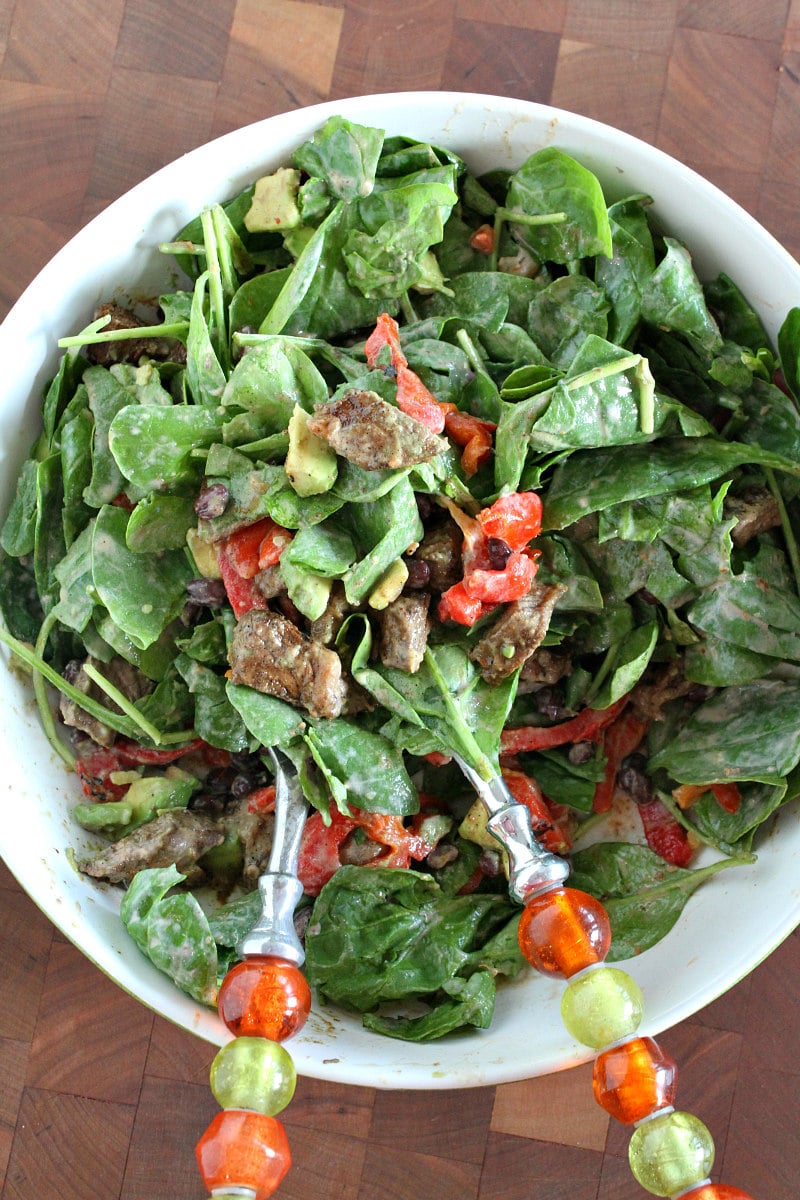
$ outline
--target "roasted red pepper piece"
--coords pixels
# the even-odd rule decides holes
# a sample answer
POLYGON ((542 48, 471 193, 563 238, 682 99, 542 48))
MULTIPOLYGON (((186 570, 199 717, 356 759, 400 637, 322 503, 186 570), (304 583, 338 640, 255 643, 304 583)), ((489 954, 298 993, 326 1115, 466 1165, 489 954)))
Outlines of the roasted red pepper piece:
POLYGON ((353 810, 351 815, 344 815, 338 809, 331 811, 330 824, 326 826, 320 812, 314 812, 307 819, 302 836, 298 861, 298 876, 307 894, 316 896, 341 865, 340 850, 343 842, 354 829, 361 827, 370 840, 384 847, 385 851, 363 865, 407 868, 412 859, 420 861, 426 857, 433 847, 419 832, 425 813, 416 814, 407 828, 399 816, 353 810))
POLYGON ((489 460, 493 448, 493 436, 496 426, 493 422, 486 421, 471 414, 463 412, 450 403, 440 405, 444 412, 444 428, 449 437, 462 448, 461 462, 466 475, 470 477, 489 460))
POLYGON ((441 433, 445 427, 445 414, 443 408, 419 377, 408 366, 402 365, 397 368, 397 385, 396 400, 398 408, 408 416, 419 422, 436 434, 441 433))
POLYGON ((637 806, 648 847, 670 864, 681 867, 687 866, 691 859, 693 851, 686 831, 676 820, 658 797, 653 798, 637 806))
POLYGON ((228 600, 237 619, 252 609, 266 609, 269 604, 254 582, 253 578, 244 578, 239 572, 235 564, 230 557, 225 543, 217 543, 215 548, 217 560, 228 600))
POLYGON ((527 726, 504 730, 501 736, 501 753, 506 756, 523 752, 547 749, 574 742, 600 740, 600 735, 618 716, 628 701, 626 695, 605 709, 584 708, 576 717, 549 727, 527 726))
POLYGON ((541 531, 543 505, 538 493, 530 491, 502 495, 490 506, 479 513, 477 519, 485 536, 503 539, 512 550, 523 550, 541 531))
POLYGON ((437 608, 437 616, 440 621, 451 620, 462 625, 471 626, 481 617, 492 611, 493 605, 487 604, 468 594, 463 580, 446 590, 441 596, 437 608))
POLYGON ((488 224, 482 224, 473 233, 469 239, 470 246, 477 251, 484 254, 489 255, 493 252, 495 241, 494 227, 488 224))
POLYGON ((463 585, 468 595, 487 604, 494 604, 518 600, 527 594, 537 570, 537 564, 533 557, 522 551, 513 551, 502 570, 477 568, 464 574, 463 585))
POLYGON ((269 785, 264 787, 258 788, 247 795, 247 811, 251 813, 270 813, 274 811, 276 798, 276 789, 274 785, 269 785))
POLYGON ((114 784, 110 779, 110 775, 125 769, 114 749, 97 749, 75 763, 75 770, 80 780, 83 793, 88 798, 97 803, 113 802, 122 799, 127 790, 128 784, 114 784))
POLYGON ((603 744, 606 760, 604 779, 596 785, 593 800, 593 807, 596 812, 607 812, 611 807, 615 791, 617 775, 623 760, 637 749, 647 732, 647 724, 631 712, 624 713, 605 730, 603 744))
POLYGON ((708 791, 712 792, 720 805, 725 811, 732 814, 737 812, 741 803, 741 795, 737 783, 715 783, 713 784, 696 785, 688 784, 680 785, 672 791, 672 795, 681 809, 687 808, 708 791))
POLYGON ((391 364, 395 369, 407 365, 407 361, 401 349, 398 323, 390 315, 384 312, 378 318, 374 329, 367 339, 365 345, 365 350, 368 366, 374 369, 381 351, 386 346, 390 348, 391 364))
POLYGON ((530 811, 533 832, 537 839, 547 850, 557 854, 565 854, 570 850, 571 840, 568 830, 560 825, 553 810, 541 791, 537 782, 523 771, 503 767, 502 774, 514 799, 530 811))
POLYGON ((176 761, 185 755, 206 745, 203 739, 197 738, 181 747, 172 747, 165 749, 160 749, 144 746, 124 737, 119 737, 114 744, 114 750, 121 764, 128 765, 150 765, 154 766, 167 765, 176 761))

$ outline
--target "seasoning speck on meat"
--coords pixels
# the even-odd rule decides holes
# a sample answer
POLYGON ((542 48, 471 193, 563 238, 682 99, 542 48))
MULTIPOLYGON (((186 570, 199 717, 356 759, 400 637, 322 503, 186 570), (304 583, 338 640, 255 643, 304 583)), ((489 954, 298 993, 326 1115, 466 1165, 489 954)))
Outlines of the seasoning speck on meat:
POLYGON ((306 709, 313 717, 334 718, 341 714, 346 692, 340 659, 336 652, 308 638, 286 617, 269 611, 255 609, 246 613, 236 625, 229 651, 230 679, 235 684, 242 684, 306 709))
POLYGON ((494 686, 523 664, 539 647, 547 632, 555 603, 568 589, 562 584, 539 584, 534 582, 529 592, 519 600, 512 602, 474 648, 470 656, 479 665, 483 679, 494 686))
POLYGON ((413 419, 371 391, 350 389, 337 398, 319 406, 308 424, 309 430, 326 441, 340 455, 366 470, 395 469, 430 461, 448 448, 448 441, 432 433, 420 422, 413 419))

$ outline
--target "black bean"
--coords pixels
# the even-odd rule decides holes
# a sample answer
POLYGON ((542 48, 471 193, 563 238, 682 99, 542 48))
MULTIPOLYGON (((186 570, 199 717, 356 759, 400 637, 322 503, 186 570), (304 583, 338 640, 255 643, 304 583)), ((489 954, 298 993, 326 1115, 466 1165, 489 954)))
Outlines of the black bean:
POLYGON ((424 521, 428 519, 434 511, 435 505, 434 501, 425 493, 415 493, 415 499, 420 519, 424 521))
POLYGON ((479 860, 479 866, 484 875, 491 877, 496 877, 500 872, 502 868, 502 860, 499 852, 491 849, 484 849, 479 860))
POLYGON ((653 791, 649 780, 641 768, 640 763, 646 762, 642 756, 632 755, 624 761, 618 773, 617 780, 618 785, 630 798, 635 804, 645 804, 653 798, 653 791))
POLYGON ((506 541, 500 538, 490 536, 487 540, 487 551, 491 569, 500 570, 504 569, 512 553, 511 548, 506 541))
POLYGON ((430 580, 430 565, 423 559, 419 559, 409 558, 405 560, 408 571, 408 577, 406 583, 406 587, 413 589, 418 589, 425 588, 428 584, 430 580))
POLYGON ((254 790, 253 782, 250 776, 240 773, 235 775, 230 782, 229 789, 231 796, 235 799, 241 798, 254 790))
POLYGON ((194 603, 213 608, 222 607, 226 601, 226 591, 222 581, 202 577, 189 581, 186 588, 189 599, 194 603))
POLYGON ((595 750, 594 744, 590 741, 581 741, 572 744, 568 752, 568 760, 574 765, 580 765, 586 763, 594 756, 595 750))
POLYGON ((198 516, 204 519, 210 519, 221 516, 224 512, 230 500, 230 494, 226 486, 222 483, 215 483, 204 488, 200 493, 194 503, 194 509, 198 516))

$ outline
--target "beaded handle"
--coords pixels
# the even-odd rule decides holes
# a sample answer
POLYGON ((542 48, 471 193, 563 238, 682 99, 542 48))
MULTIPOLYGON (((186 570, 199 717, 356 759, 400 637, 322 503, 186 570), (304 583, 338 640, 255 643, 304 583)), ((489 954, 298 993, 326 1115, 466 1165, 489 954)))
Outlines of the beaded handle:
MULTIPOLYGON (((609 918, 603 905, 585 892, 565 886, 569 865, 543 847, 533 835, 528 810, 516 802, 500 776, 485 780, 460 759, 456 760, 488 811, 487 827, 509 855, 511 896, 524 905, 519 924, 520 951, 537 972, 567 980, 561 1004, 562 1019, 571 1037, 596 1051, 592 1088, 597 1103, 616 1120, 635 1127, 628 1148, 632 1173, 646 1191, 669 1200, 754 1200, 739 1188, 710 1182, 715 1147, 709 1130, 697 1117, 674 1108, 677 1066, 652 1038, 637 1035, 644 1013, 644 999, 638 984, 627 972, 604 964, 612 942, 609 918)), ((276 769, 276 832, 269 870, 259 883, 263 902, 261 919, 239 948, 244 958, 224 978, 218 1000, 219 1015, 234 1037, 215 1057, 211 1070, 211 1088, 222 1108, 197 1144, 197 1159, 204 1182, 215 1200, 268 1200, 289 1169, 291 1157, 283 1125, 274 1117, 291 1101, 297 1077, 292 1059, 280 1043, 300 1030, 310 1010, 311 995, 297 956, 286 927, 299 895, 291 885, 301 833, 297 782, 271 750, 276 769)))

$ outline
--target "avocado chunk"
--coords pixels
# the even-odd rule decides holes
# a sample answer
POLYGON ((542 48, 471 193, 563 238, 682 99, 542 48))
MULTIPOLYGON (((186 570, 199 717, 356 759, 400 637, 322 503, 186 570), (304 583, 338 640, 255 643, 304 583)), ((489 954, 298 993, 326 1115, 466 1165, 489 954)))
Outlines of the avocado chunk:
POLYGON ((285 471, 294 490, 298 495, 304 497, 321 494, 330 490, 337 477, 338 465, 336 452, 325 440, 308 429, 309 414, 296 404, 288 425, 289 445, 285 462, 285 471))
POLYGON ((300 184, 300 172, 293 168, 281 167, 273 174, 261 178, 256 182, 252 202, 244 221, 246 229, 251 233, 262 232, 281 232, 294 229, 301 225, 302 220, 297 203, 297 196, 300 184))

